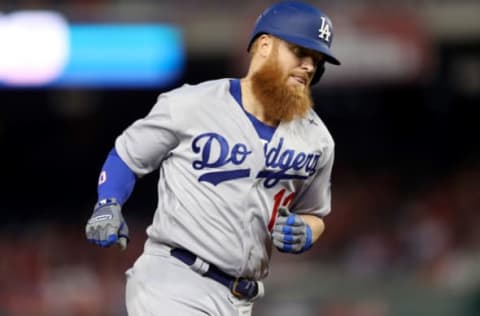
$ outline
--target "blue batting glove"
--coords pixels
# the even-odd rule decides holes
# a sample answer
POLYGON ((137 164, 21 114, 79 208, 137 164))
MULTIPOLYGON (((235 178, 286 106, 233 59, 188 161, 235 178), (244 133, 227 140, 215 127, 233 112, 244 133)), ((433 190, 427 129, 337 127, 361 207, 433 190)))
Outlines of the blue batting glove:
POLYGON ((129 238, 129 234, 128 227, 121 213, 121 205, 114 199, 105 199, 100 201, 95 205, 93 213, 86 226, 86 236, 88 241, 103 247, 108 247, 114 244, 118 244, 122 250, 126 249, 129 238))
POLYGON ((273 229, 272 234, 273 243, 278 250, 282 252, 298 254, 310 249, 312 245, 312 231, 310 226, 304 222, 301 216, 290 212, 284 207, 279 207, 279 216, 278 216, 273 229))

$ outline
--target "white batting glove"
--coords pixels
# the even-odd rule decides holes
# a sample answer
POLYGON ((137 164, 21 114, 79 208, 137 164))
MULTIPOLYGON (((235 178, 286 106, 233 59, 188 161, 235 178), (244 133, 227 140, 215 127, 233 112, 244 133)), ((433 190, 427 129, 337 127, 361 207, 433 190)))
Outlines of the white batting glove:
POLYGON ((279 251, 284 252, 298 254, 310 249, 312 245, 312 231, 310 226, 304 222, 301 216, 289 212, 287 208, 283 207, 279 207, 279 213, 272 232, 272 238, 275 246, 279 251))
POLYGON ((117 203, 116 199, 105 199, 100 201, 95 205, 93 213, 86 226, 86 237, 89 242, 96 244, 102 247, 108 247, 114 244, 118 244, 122 250, 126 249, 129 238, 129 234, 128 227, 121 213, 121 205, 117 203))

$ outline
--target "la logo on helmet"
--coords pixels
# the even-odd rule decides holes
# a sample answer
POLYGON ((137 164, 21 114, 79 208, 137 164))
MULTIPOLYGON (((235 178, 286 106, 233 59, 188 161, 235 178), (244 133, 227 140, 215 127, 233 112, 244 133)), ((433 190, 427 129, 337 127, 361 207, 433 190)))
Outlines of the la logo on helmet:
POLYGON ((330 27, 329 23, 326 21, 325 17, 321 17, 322 22, 321 25, 320 29, 318 30, 319 32, 319 34, 318 37, 324 39, 327 43, 328 41, 329 43, 331 34, 330 27))

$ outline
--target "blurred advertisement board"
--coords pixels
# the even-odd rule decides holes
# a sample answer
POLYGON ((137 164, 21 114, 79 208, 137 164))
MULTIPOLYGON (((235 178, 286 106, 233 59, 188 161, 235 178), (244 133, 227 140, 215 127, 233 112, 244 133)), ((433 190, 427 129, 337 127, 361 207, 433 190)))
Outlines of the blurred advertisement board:
POLYGON ((21 11, 5 15, 0 15, 0 87, 112 87, 159 87, 171 84, 180 78, 184 70, 185 59, 184 46, 181 30, 175 26, 158 24, 70 24, 58 13, 47 11, 21 11))

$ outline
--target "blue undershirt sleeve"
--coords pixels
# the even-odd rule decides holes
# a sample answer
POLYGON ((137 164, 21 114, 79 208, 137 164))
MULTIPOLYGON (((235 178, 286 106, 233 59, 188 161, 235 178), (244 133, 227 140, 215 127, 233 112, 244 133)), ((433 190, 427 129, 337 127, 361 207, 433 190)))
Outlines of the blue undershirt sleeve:
POLYGON ((122 206, 127 200, 133 191, 136 181, 136 177, 132 170, 131 170, 119 156, 114 147, 108 155, 99 177, 98 186, 98 201, 109 198, 116 198, 118 203, 122 206))

